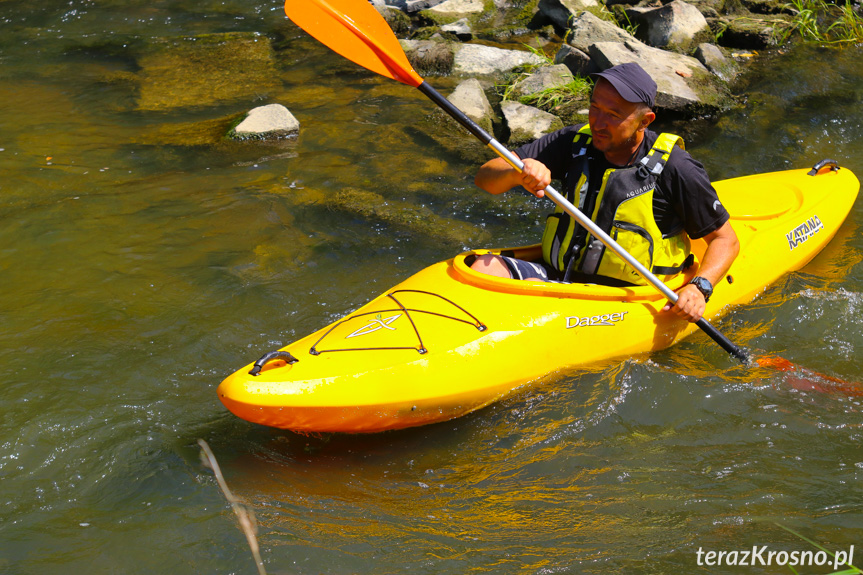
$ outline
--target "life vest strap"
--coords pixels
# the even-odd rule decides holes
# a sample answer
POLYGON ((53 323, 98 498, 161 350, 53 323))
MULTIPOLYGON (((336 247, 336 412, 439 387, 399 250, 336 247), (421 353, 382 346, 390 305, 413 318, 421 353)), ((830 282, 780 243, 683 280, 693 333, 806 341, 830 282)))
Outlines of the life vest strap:
POLYGON ((694 263, 694 254, 690 253, 680 266, 653 266, 652 271, 655 275, 675 275, 691 267, 694 263))

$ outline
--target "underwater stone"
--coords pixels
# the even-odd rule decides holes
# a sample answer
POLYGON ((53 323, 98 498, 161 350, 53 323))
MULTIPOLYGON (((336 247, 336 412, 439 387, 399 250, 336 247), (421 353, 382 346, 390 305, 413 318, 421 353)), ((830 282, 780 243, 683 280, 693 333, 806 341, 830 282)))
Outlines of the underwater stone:
POLYGON ((469 245, 488 241, 490 235, 486 230, 467 222, 437 215, 426 207, 413 203, 385 197, 377 193, 353 188, 346 188, 327 196, 326 205, 331 208, 345 211, 369 220, 378 221, 413 234, 421 234, 441 241, 457 243, 463 245, 469 245))
POLYGON ((255 33, 222 33, 190 37, 159 39, 148 45, 137 61, 140 70, 140 89, 137 109, 147 111, 163 111, 187 107, 204 107, 260 95, 278 87, 280 83, 268 37, 255 33))

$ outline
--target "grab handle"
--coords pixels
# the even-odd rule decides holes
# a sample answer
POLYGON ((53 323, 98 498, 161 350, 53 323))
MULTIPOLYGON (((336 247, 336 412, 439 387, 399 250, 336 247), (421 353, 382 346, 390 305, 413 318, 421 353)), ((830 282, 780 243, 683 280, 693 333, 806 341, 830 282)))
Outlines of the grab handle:
POLYGON ((827 166, 831 166, 831 171, 838 171, 840 168, 837 160, 830 159, 823 159, 815 164, 811 170, 809 171, 807 175, 814 176, 818 174, 823 168, 827 166))
POLYGON ((283 360, 290 365, 298 362, 299 360, 293 356, 290 352, 284 351, 272 351, 265 354, 258 360, 254 364, 252 369, 248 373, 253 376, 259 375, 263 367, 269 362, 273 360, 283 360))

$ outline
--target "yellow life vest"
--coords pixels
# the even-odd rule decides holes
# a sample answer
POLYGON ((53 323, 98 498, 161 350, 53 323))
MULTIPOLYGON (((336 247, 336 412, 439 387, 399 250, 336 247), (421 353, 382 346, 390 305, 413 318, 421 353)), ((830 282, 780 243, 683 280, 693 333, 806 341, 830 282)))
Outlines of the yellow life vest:
MULTIPOLYGON (((608 169, 603 175, 600 190, 590 190, 587 152, 591 139, 589 126, 585 125, 573 140, 573 174, 581 173, 576 184, 567 191, 567 198, 643 265, 663 281, 667 281, 691 264, 689 238, 682 229, 664 238, 653 216, 653 200, 656 183, 675 145, 683 146, 682 138, 673 134, 665 133, 660 134, 648 154, 633 166, 608 169)), ((559 207, 548 217, 542 240, 543 258, 548 265, 562 273, 566 282, 573 271, 604 276, 639 285, 647 284, 626 262, 593 237, 559 207)))

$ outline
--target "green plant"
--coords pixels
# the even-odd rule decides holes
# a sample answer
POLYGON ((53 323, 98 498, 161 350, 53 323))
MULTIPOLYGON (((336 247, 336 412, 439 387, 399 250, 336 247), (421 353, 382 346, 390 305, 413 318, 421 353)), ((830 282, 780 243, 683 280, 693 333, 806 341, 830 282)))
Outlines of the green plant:
POLYGON ((638 28, 638 24, 633 24, 629 18, 627 14, 625 9, 621 9, 617 11, 619 15, 617 18, 616 22, 618 26, 631 35, 635 36, 638 28), (621 17, 626 21, 625 26, 621 20, 621 17))
POLYGON ((534 94, 523 96, 518 100, 522 103, 534 106, 543 109, 551 109, 568 100, 577 99, 582 99, 589 94, 591 84, 587 79, 576 77, 570 82, 566 84, 546 89, 534 94))
POLYGON ((720 22, 717 29, 714 34, 715 43, 718 45, 723 34, 727 31, 731 24, 727 22, 720 22))
MULTIPOLYGON (((794 530, 778 523, 774 523, 779 527, 789 532, 805 541, 824 552, 835 560, 835 554, 831 552, 821 545, 815 542, 794 530)), ((863 571, 849 563, 844 563, 850 568, 834 572, 828 575, 863 575, 863 571)), ((797 571, 793 567, 789 566, 789 568, 795 575, 799 575, 797 571)))
POLYGON ((794 0, 790 3, 783 6, 795 13, 791 22, 786 26, 777 26, 775 38, 778 42, 783 42, 790 38, 792 34, 797 33, 803 41, 826 44, 857 43, 863 41, 863 17, 853 7, 850 0, 846 0, 845 4, 841 7, 823 0, 794 0), (831 23, 824 28, 825 21, 831 23))
POLYGON ((526 49, 543 60, 543 63, 539 64, 529 64, 525 66, 530 70, 532 70, 543 66, 554 65, 554 59, 543 51, 542 49, 531 46, 527 44, 522 44, 526 49))
MULTIPOLYGON (((549 110, 569 100, 583 99, 590 91, 592 84, 587 78, 575 77, 566 84, 546 89, 534 94, 525 95, 518 98, 519 103, 530 105, 543 109, 549 110)), ((502 101, 514 100, 514 94, 516 86, 530 76, 539 68, 554 65, 554 58, 539 49, 525 44, 525 48, 543 60, 538 64, 527 64, 506 75, 501 83, 495 83, 495 90, 500 96, 502 101)))
POLYGON ((822 41, 826 39, 823 34, 819 29, 818 19, 819 11, 823 11, 826 7, 824 0, 792 0, 792 6, 797 12, 792 23, 792 27, 804 40, 817 41, 822 41))
POLYGON ((850 42, 855 43, 863 40, 863 17, 851 6, 850 1, 846 1, 846 3, 841 9, 841 13, 837 20, 829 27, 828 32, 835 30, 835 34, 838 42, 850 42))

